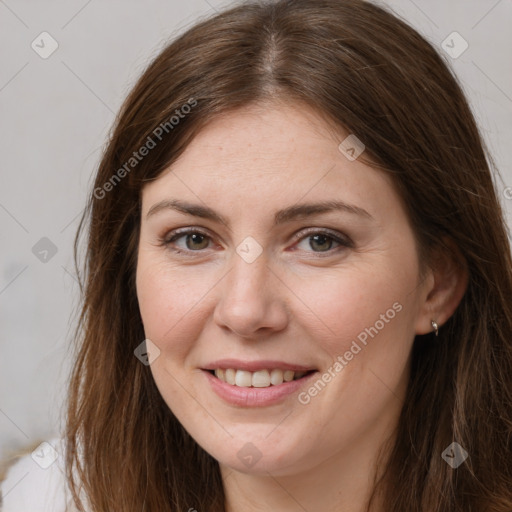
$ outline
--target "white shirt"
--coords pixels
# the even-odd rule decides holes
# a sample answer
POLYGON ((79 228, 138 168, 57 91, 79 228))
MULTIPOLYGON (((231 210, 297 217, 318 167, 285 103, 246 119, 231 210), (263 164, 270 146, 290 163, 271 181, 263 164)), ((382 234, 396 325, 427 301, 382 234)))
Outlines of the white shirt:
POLYGON ((66 499, 71 503, 64 474, 64 455, 63 440, 55 438, 40 445, 30 454, 22 456, 8 469, 6 478, 0 485, 0 495, 3 501, 1 509, 2 512, 66 512, 66 499))

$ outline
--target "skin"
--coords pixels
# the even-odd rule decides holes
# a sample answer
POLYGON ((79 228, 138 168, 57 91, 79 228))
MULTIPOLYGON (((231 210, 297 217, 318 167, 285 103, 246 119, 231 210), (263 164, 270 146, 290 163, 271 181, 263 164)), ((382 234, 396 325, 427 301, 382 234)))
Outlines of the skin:
POLYGON ((392 438, 404 398, 409 374, 410 351, 415 335, 432 332, 432 318, 441 326, 452 314, 464 293, 465 278, 448 256, 440 254, 434 268, 421 275, 415 238, 401 201, 389 177, 359 160, 349 161, 337 147, 349 133, 334 134, 322 118, 304 105, 278 103, 247 107, 216 119, 206 126, 171 167, 143 189, 140 240, 137 268, 137 293, 146 335, 162 351, 150 367, 161 396, 194 439, 219 462, 226 492, 226 510, 362 511, 370 492, 378 451, 392 438), (220 357, 247 360, 273 359, 315 367, 319 378, 365 329, 373 325, 397 302, 401 308, 321 391, 304 405, 295 393, 276 405, 256 408, 229 405, 213 392, 201 368, 220 357), (337 199, 365 210, 372 218, 343 211, 318 214, 273 226, 274 212, 291 205, 337 199), (228 225, 165 208, 147 217, 150 207, 166 199, 178 199, 212 208, 227 219, 228 225), (263 252, 250 264, 235 251, 248 235, 256 239, 263 252), (167 246, 163 242, 172 230, 189 227, 205 232, 207 238, 183 236, 167 246), (250 441, 262 458, 249 468, 236 454, 250 441), (311 238, 326 229, 350 238, 352 244, 344 246, 331 239, 311 238))

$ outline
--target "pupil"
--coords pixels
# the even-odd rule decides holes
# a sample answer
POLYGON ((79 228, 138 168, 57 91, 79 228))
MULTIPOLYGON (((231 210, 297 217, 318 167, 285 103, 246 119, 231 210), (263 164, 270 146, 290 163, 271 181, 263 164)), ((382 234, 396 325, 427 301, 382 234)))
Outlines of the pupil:
MULTIPOLYGON (((204 235, 197 233, 192 233, 194 234, 189 234, 188 237, 187 241, 191 240, 192 238, 193 242, 191 243, 196 243, 200 242, 201 239, 205 238, 204 235), (199 237, 199 242, 198 240, 199 237)), ((190 245, 192 244, 187 244, 189 249, 191 248, 190 245)), ((197 246, 196 247, 197 249, 197 246)), ((193 250, 193 247, 192 248, 193 250)))
MULTIPOLYGON (((315 235, 311 238, 316 239, 315 242, 319 239, 324 241, 324 244, 326 241, 328 246, 330 243, 330 238, 325 235, 315 235)), ((328 249, 330 247, 325 247, 325 249, 328 249)), ((325 245, 321 243, 320 243, 320 245, 325 245)))

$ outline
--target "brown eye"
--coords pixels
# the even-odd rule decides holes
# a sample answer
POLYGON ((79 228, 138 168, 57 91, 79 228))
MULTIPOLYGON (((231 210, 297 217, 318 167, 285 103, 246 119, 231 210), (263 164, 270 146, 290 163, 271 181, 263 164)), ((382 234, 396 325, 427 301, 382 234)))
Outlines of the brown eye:
POLYGON ((310 246, 312 249, 316 245, 317 248, 319 248, 320 252, 323 252, 330 249, 334 240, 333 238, 322 234, 318 234, 309 237, 310 242, 310 246))
POLYGON ((332 254, 341 248, 353 247, 353 243, 346 237, 325 231, 313 231, 309 233, 296 235, 295 238, 299 239, 297 246, 303 245, 301 249, 307 252, 322 253, 332 254), (333 249, 333 244, 335 245, 333 249))
POLYGON ((184 235, 186 240, 186 245, 188 249, 193 250, 202 249, 207 247, 209 241, 205 234, 194 232, 196 233, 191 233, 184 235))
POLYGON ((207 234, 197 230, 190 229, 177 232, 161 241, 163 245, 177 252, 186 251, 199 251, 208 248, 210 238, 207 234), (185 239, 185 245, 176 243, 182 239, 185 239))

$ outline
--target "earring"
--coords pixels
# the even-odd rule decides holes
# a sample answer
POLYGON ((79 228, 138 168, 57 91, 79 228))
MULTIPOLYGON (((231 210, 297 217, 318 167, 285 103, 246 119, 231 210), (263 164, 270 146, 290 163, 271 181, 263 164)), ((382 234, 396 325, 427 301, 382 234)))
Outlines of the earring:
POLYGON ((431 324, 435 332, 435 336, 438 336, 439 334, 439 327, 437 323, 433 320, 432 319, 431 324))

